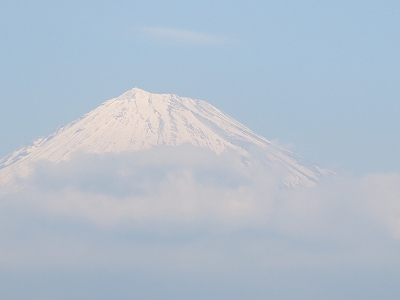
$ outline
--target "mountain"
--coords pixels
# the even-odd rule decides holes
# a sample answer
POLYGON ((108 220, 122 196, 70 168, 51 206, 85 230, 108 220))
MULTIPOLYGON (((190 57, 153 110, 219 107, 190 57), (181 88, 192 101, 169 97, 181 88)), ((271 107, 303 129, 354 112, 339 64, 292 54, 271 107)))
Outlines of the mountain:
POLYGON ((61 128, 48 136, 35 140, 33 144, 15 151, 10 155, 0 160, 0 178, 3 182, 12 180, 15 176, 25 176, 29 174, 31 164, 42 160, 57 163, 61 161, 70 159, 71 155, 77 152, 93 154, 112 153, 122 153, 147 149, 160 145, 169 146, 177 146, 186 144, 209 149, 218 155, 225 152, 230 152, 238 155, 245 162, 256 154, 261 164, 282 174, 282 184, 289 187, 296 186, 312 186, 318 181, 320 177, 331 172, 309 163, 287 150, 282 148, 254 132, 208 103, 204 101, 196 100, 171 94, 153 94, 140 89, 134 88, 117 97, 107 101, 81 118, 61 128))

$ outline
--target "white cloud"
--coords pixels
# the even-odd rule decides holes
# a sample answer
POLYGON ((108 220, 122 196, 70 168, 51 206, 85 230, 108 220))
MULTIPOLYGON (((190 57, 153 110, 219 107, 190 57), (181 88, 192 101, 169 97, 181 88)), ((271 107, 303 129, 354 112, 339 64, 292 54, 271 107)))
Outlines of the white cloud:
POLYGON ((185 30, 163 27, 141 27, 137 30, 148 37, 164 41, 183 43, 187 44, 202 45, 224 45, 230 43, 230 39, 226 38, 199 32, 185 30))
POLYGON ((130 154, 98 156, 94 155, 77 155, 72 160, 55 165, 43 163, 36 164, 33 176, 19 183, 19 190, 2 194, 0 204, 0 265, 80 265, 84 264, 139 265, 146 268, 219 269, 247 267, 256 268, 303 265, 333 267, 350 264, 369 265, 392 265, 399 261, 398 249, 400 237, 400 174, 372 174, 357 178, 341 175, 328 179, 315 188, 301 188, 279 192, 274 177, 258 168, 244 168, 228 155, 220 157, 206 150, 188 147, 171 149, 163 148, 130 154))

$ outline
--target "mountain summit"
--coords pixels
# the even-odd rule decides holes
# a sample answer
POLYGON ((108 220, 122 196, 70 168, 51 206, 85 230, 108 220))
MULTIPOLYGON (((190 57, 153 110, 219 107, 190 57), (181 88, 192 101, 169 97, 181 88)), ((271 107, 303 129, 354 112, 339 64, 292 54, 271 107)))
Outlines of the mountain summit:
POLYGON ((330 172, 310 164, 304 165, 301 158, 286 150, 272 143, 264 137, 256 134, 240 123, 208 103, 204 101, 196 100, 171 94, 153 94, 137 88, 133 88, 120 96, 107 101, 81 118, 61 128, 49 136, 34 141, 32 145, 19 149, 0 161, 0 179, 6 180, 17 174, 23 176, 29 173, 29 167, 32 163, 43 160, 56 163, 61 161, 70 159, 71 155, 77 152, 93 154, 112 153, 120 153, 148 149, 159 145, 170 146, 176 146, 187 144, 208 149, 218 154, 229 152, 237 154, 245 160, 251 157, 253 152, 257 154, 262 164, 282 174, 282 183, 286 186, 312 186, 318 181, 319 177, 330 172))

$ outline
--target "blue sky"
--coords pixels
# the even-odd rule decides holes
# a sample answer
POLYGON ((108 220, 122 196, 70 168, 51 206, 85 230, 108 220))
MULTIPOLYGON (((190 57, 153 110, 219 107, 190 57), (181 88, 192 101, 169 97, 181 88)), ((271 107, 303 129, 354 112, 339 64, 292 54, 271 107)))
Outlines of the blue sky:
POLYGON ((135 86, 155 93, 172 93, 205 100, 231 115, 258 133, 292 147, 294 151, 325 166, 354 173, 400 171, 399 147, 400 113, 399 95, 400 5, 397 1, 123 1, 66 1, 62 2, 40 1, 4 1, 0 13, 1 54, 0 125, 0 155, 4 156, 19 147, 79 117, 105 101, 135 86))
MULTIPOLYGON (((400 100, 400 2, 396 1, 156 1, 5 1, 0 8, 0 156, 4 156, 88 112, 107 100, 135 87, 155 93, 171 93, 207 101, 267 138, 277 141, 303 156, 338 172, 338 178, 314 190, 299 190, 277 199, 269 195, 267 183, 232 190, 218 186, 206 187, 177 171, 175 175, 193 183, 185 189, 166 178, 149 189, 143 209, 153 212, 133 220, 128 217, 136 213, 129 200, 140 202, 136 194, 123 199, 109 191, 112 187, 100 186, 101 193, 86 188, 66 190, 65 177, 74 183, 79 173, 83 182, 93 178, 84 172, 85 164, 98 163, 85 157, 66 165, 64 171, 41 165, 42 176, 24 182, 26 189, 16 194, 4 196, 0 213, 0 288, 9 299, 129 299, 139 296, 143 299, 264 299, 268 295, 276 299, 394 299, 398 296, 400 220, 400 100), (213 206, 215 195, 220 195, 221 207, 230 201, 235 190, 239 202, 251 199, 251 206, 236 218, 213 206), (185 202, 187 190, 198 197, 191 200, 203 209, 187 219, 193 208, 185 202), (177 203, 183 204, 177 216, 168 211, 177 203), (160 209, 152 211, 160 198, 164 201, 160 209), (70 174, 66 170, 79 170, 70 174)), ((104 169, 98 176, 108 175, 115 169, 104 169)))

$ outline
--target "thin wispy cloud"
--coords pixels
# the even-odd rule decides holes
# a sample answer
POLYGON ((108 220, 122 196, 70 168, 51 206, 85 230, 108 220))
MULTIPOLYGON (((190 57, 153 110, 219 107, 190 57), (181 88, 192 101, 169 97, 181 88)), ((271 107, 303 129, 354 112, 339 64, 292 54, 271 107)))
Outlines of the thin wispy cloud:
POLYGON ((231 42, 228 38, 204 33, 200 32, 178 29, 174 28, 162 27, 141 27, 137 30, 146 36, 146 37, 162 41, 169 42, 182 43, 196 45, 223 45, 228 44, 231 42))

